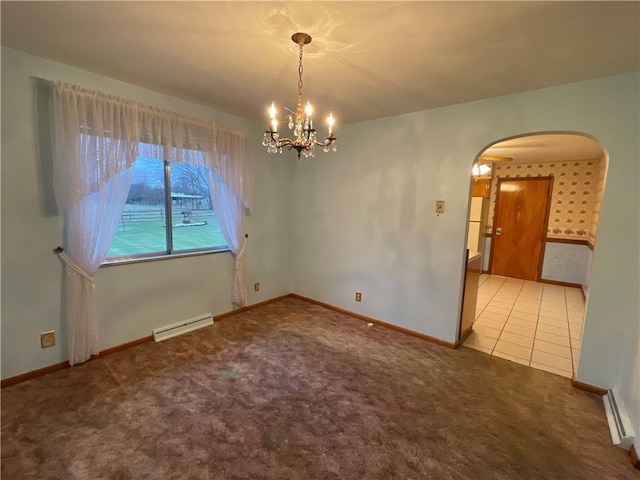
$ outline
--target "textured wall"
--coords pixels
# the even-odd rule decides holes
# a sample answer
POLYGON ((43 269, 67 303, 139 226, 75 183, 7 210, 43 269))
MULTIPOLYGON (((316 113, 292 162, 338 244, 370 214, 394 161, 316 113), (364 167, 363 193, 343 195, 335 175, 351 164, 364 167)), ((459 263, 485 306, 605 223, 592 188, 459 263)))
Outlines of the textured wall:
MULTIPOLYGON (((249 150, 255 157, 255 209, 248 221, 247 279, 249 283, 261 282, 261 292, 249 291, 249 301, 253 303, 290 292, 287 255, 288 249, 291 160, 278 156, 268 156, 259 149, 261 129, 245 120, 190 103, 3 47, 2 52, 2 189, 2 320, 1 331, 2 379, 64 361, 67 357, 62 299, 63 285, 63 265, 52 251, 62 240, 62 219, 51 206, 50 169, 47 163, 46 135, 38 127, 45 127, 49 117, 39 118, 40 100, 37 95, 35 77, 61 80, 192 116, 212 120, 251 131, 257 141, 250 143, 249 150), (56 347, 40 349, 39 333, 53 329, 58 333, 56 347)), ((231 292, 234 264, 233 255, 226 253, 174 259, 101 268, 96 277, 96 297, 100 346, 104 349, 150 335, 153 328, 209 312, 216 314, 232 310, 231 292)))
POLYGON ((609 386, 618 376, 628 322, 640 315, 627 299, 637 293, 639 237, 637 137, 638 125, 638 77, 637 73, 578 83, 344 126, 340 130, 341 145, 337 153, 295 163, 292 214, 292 287, 296 293, 449 341, 455 341, 459 318, 468 217, 471 166, 474 159, 488 145, 505 138, 530 132, 571 131, 591 135, 605 146, 611 159, 607 174, 609 187, 605 192, 596 252, 594 258, 578 379, 592 384, 609 386), (445 214, 436 215, 434 211, 435 200, 446 200, 445 214), (354 301, 355 291, 364 293, 361 304, 354 301))
POLYGON ((563 243, 547 242, 545 248, 542 272, 541 277, 546 280, 551 280, 572 283, 580 285, 588 285, 591 256, 591 251, 587 245, 576 245, 563 243))
MULTIPOLYGON (((535 131, 576 131, 591 134, 605 146, 610 156, 605 196, 603 200, 577 379, 600 386, 636 385, 629 376, 637 373, 637 368, 623 370, 624 361, 637 362, 639 343, 625 340, 640 316, 638 301, 640 237, 638 138, 640 113, 639 74, 632 73, 345 126, 338 132, 341 144, 338 153, 298 161, 284 155, 271 157, 257 154, 261 135, 254 127, 257 176, 256 210, 250 221, 249 282, 260 281, 266 298, 291 291, 449 341, 456 339, 462 295, 471 164, 478 153, 497 140, 535 131), (445 214, 434 214, 435 200, 447 200, 445 214), (353 302, 354 291, 363 291, 363 303, 353 302)), ((61 265, 51 252, 61 236, 61 218, 49 216, 42 209, 43 186, 35 128, 36 114, 32 77, 58 78, 189 114, 228 119, 224 114, 65 66, 2 49, 2 114, 4 121, 2 127, 2 376, 13 375, 65 360, 62 349, 39 350, 38 332, 61 327, 61 265)), ((205 306, 217 313, 229 309, 232 257, 220 254, 197 260, 176 260, 102 269, 98 277, 100 327, 116 345, 150 333, 151 327, 205 306), (175 275, 179 268, 178 277, 192 283, 195 291, 183 287, 179 297, 163 279, 175 275), (120 309, 127 294, 135 300, 135 309, 120 309)), ((637 395, 624 390, 636 426, 640 426, 637 395)))

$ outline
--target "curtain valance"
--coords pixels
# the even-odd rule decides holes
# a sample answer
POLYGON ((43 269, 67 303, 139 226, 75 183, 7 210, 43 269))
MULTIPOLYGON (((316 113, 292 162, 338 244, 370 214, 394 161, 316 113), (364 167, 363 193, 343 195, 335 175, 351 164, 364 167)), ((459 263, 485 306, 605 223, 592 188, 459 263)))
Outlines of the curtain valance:
POLYGON ((212 168, 241 200, 245 209, 251 210, 251 191, 252 177, 246 154, 247 132, 129 100, 61 82, 51 82, 52 90, 55 159, 63 159, 64 165, 54 164, 54 183, 62 188, 56 188, 56 200, 59 208, 64 210, 105 185, 112 177, 131 167, 140 153, 171 161, 194 163, 212 168), (121 151, 121 155, 110 155, 114 150, 121 151))

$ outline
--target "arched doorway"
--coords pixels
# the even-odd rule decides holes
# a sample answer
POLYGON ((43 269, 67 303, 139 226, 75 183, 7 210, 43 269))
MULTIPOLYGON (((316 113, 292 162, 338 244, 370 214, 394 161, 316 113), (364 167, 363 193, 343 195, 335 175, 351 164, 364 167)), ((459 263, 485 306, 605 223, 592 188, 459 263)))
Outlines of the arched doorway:
POLYGON ((465 289, 464 307, 475 304, 474 322, 467 338, 460 338, 464 345, 513 361, 571 378, 575 372, 579 358, 586 302, 590 280, 591 259, 597 236, 597 228, 606 175, 607 153, 597 141, 585 134, 570 132, 543 132, 527 134, 500 140, 483 149, 474 161, 468 234, 468 251, 477 250, 482 259, 482 273, 479 278, 475 301, 466 297, 473 289, 465 289))

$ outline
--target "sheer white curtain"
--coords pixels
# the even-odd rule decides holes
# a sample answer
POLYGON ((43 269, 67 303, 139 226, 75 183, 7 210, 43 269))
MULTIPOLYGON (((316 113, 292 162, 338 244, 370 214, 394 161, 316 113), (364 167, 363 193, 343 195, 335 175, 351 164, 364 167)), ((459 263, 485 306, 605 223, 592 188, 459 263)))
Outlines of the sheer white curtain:
POLYGON ((135 110, 132 105, 104 100, 77 87, 55 84, 52 91, 54 184, 57 206, 63 211, 65 224, 64 259, 67 264, 66 304, 67 337, 69 361, 71 365, 85 361, 98 352, 97 321, 95 309, 93 278, 113 239, 129 191, 137 151, 135 110))
POLYGON ((208 183, 217 219, 226 242, 235 257, 235 262, 232 303, 237 306, 247 306, 247 289, 244 264, 246 237, 244 227, 244 216, 251 214, 252 204, 252 170, 245 152, 246 134, 227 128, 154 109, 146 109, 141 116, 143 125, 141 137, 144 141, 143 151, 145 155, 172 161, 191 163, 205 168, 208 173, 208 183))
POLYGON ((113 176, 98 192, 91 193, 64 211, 65 220, 66 246, 64 256, 67 266, 66 286, 68 294, 66 300, 67 333, 69 360, 71 365, 89 360, 91 356, 99 354, 98 341, 97 318, 95 307, 93 279, 108 250, 115 235, 129 191, 134 169, 131 168, 113 176))
POLYGON ((237 306, 247 306, 247 289, 245 275, 244 259, 247 237, 244 232, 244 206, 241 198, 223 181, 221 176, 212 169, 208 169, 209 174, 208 181, 213 200, 216 215, 224 237, 235 257, 235 263, 233 293, 233 304, 237 306))
POLYGON ((58 83, 52 85, 52 100, 54 183, 56 202, 59 209, 64 211, 88 195, 100 191, 113 176, 132 167, 137 156, 139 123, 137 118, 135 104, 117 98, 85 90, 75 86, 58 83))
POLYGON ((241 158, 246 158, 244 151, 244 144, 238 137, 231 135, 227 132, 219 132, 217 137, 216 148, 212 155, 205 156, 208 164, 208 180, 209 188, 212 193, 215 212, 224 237, 235 257, 235 264, 233 294, 233 304, 237 306, 247 306, 247 286, 245 278, 245 253, 247 241, 244 226, 244 213, 251 214, 251 170, 246 161, 242 162, 235 161, 234 157, 239 154, 241 158))
POLYGON ((133 173, 133 167, 142 142, 149 154, 168 161, 189 162, 205 166, 216 174, 218 188, 213 191, 214 202, 221 213, 219 223, 227 225, 225 236, 236 258, 235 292, 244 290, 236 300, 246 305, 246 285, 242 276, 244 251, 235 239, 239 235, 243 236, 243 210, 249 212, 251 207, 251 170, 245 154, 246 133, 127 100, 59 82, 52 82, 52 98, 54 186, 58 208, 64 212, 65 233, 63 258, 67 264, 66 308, 69 352, 69 361, 72 365, 85 361, 98 352, 97 322, 93 292, 93 279, 111 244, 128 195, 133 173))

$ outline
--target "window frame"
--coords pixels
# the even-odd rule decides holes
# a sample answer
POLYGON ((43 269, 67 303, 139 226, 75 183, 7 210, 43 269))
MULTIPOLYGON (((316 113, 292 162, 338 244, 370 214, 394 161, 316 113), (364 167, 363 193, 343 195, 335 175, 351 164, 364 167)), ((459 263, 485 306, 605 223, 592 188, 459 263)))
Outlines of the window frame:
MULTIPOLYGON (((171 161, 164 159, 156 159, 163 162, 163 185, 165 217, 165 240, 166 250, 144 253, 105 257, 100 266, 104 267, 170 259, 213 254, 232 251, 227 244, 218 246, 176 250, 174 250, 173 239, 173 222, 171 176, 171 161)), ((113 243, 115 239, 115 235, 111 242, 113 243)), ((206 189, 210 190, 208 184, 206 189)))

